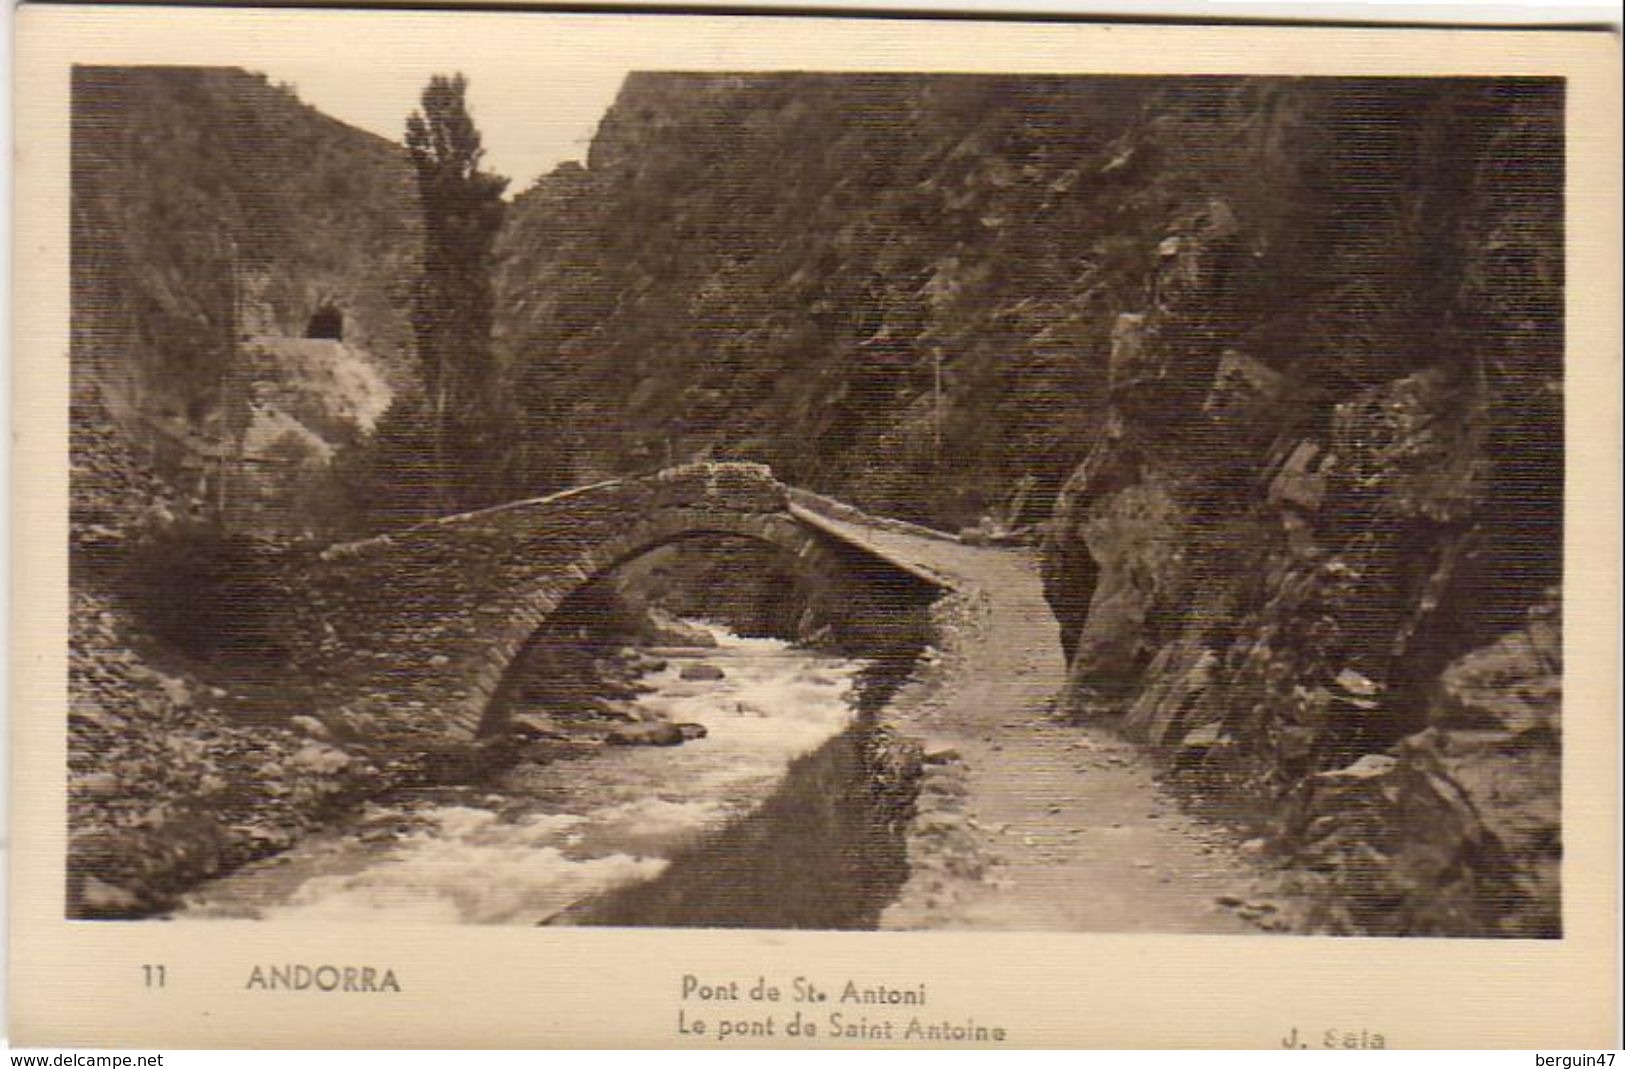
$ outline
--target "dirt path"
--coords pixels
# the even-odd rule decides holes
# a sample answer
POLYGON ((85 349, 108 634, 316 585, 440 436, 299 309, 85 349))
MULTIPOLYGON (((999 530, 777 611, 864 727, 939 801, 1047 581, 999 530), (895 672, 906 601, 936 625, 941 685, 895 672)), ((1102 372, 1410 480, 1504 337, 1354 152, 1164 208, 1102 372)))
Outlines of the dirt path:
POLYGON ((876 530, 867 537, 959 580, 965 589, 952 606, 956 645, 925 681, 904 690, 887 713, 892 724, 924 740, 929 761, 910 845, 911 879, 882 921, 883 927, 1238 933, 1287 929, 1284 905, 1269 876, 1230 830, 1183 813, 1158 786, 1149 758, 1106 730, 1056 722, 1049 706, 1065 675, 1055 622, 1044 601, 1032 551, 978 548, 876 530))

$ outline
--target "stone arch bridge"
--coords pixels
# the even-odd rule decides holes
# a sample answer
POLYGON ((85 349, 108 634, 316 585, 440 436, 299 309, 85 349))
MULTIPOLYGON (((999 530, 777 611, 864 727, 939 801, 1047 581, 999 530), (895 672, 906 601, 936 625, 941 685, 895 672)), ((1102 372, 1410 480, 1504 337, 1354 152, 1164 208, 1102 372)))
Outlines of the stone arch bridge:
POLYGON ((864 532, 885 529, 941 539, 947 536, 893 520, 870 517, 847 505, 784 486, 765 466, 706 462, 443 518, 367 540, 328 547, 300 575, 315 619, 308 621, 309 644, 297 657, 324 713, 371 726, 369 733, 447 741, 472 740, 512 663, 535 633, 570 595, 634 558, 671 542, 707 535, 733 535, 777 546, 850 613, 863 613, 881 601, 929 597, 954 584, 947 576, 875 544, 864 532))

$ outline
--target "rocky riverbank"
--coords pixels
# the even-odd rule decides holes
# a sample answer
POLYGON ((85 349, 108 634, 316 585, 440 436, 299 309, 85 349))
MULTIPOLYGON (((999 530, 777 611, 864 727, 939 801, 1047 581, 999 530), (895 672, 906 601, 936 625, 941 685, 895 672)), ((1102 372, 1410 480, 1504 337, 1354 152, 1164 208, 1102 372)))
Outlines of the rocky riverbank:
POLYGON ((189 886, 280 850, 399 779, 401 772, 336 739, 314 718, 289 710, 280 723, 239 719, 233 711, 244 697, 175 664, 160 669, 125 611, 107 597, 80 589, 73 594, 70 618, 69 823, 67 910, 71 917, 130 917, 162 910, 189 886))
POLYGON ((497 730, 467 745, 450 742, 416 751, 380 750, 343 718, 317 716, 285 678, 258 679, 213 666, 193 664, 153 643, 112 596, 79 589, 73 596, 70 653, 68 914, 80 918, 138 917, 169 909, 190 887, 280 851, 354 813, 363 802, 407 787, 475 783, 510 765, 587 757, 606 745, 678 745, 704 731, 645 717, 634 708, 638 677, 665 662, 629 643, 657 640, 671 646, 716 644, 707 632, 671 623, 648 623, 638 635, 620 634, 589 648, 555 648, 528 667, 547 674, 549 686, 528 692, 497 730))

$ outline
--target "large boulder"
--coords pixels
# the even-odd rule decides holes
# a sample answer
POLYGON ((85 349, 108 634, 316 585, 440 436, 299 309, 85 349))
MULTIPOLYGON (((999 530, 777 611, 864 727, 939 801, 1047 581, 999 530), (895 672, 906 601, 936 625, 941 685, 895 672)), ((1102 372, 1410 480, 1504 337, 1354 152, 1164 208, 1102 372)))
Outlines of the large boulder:
POLYGON ((1337 934, 1417 935, 1495 935, 1503 912, 1518 899, 1515 874, 1500 840, 1487 827, 1472 799, 1447 769, 1442 752, 1448 743, 1432 731, 1405 739, 1392 753, 1366 755, 1345 767, 1312 775, 1299 784, 1285 807, 1279 839, 1287 854, 1308 873, 1318 927, 1337 934))
POLYGON ((605 741, 611 745, 634 746, 674 746, 690 740, 705 737, 707 730, 703 725, 686 723, 680 724, 665 722, 649 722, 614 726, 606 736, 605 741))
POLYGON ((1268 424, 1260 419, 1286 390, 1286 379, 1283 374, 1256 358, 1234 349, 1227 349, 1222 354, 1208 394, 1202 405, 1205 416, 1241 431, 1247 422, 1268 424))
POLYGON ((1096 578, 1086 616, 1074 642, 1065 701, 1074 711, 1083 711, 1095 695, 1118 695, 1138 680, 1154 648, 1147 630, 1155 615, 1173 602, 1180 582, 1186 513, 1170 487, 1153 482, 1127 488, 1096 501, 1082 524, 1082 539, 1093 562, 1096 578))
POLYGON ((1528 612, 1528 625, 1456 660, 1441 675, 1428 729, 1406 738, 1386 754, 1368 754, 1347 767, 1310 776, 1293 793, 1281 827, 1281 846, 1322 880, 1322 921, 1331 930, 1376 933, 1555 937, 1561 935, 1560 607, 1555 590, 1528 612))
POLYGON ((1159 746, 1176 745, 1200 727, 1212 725, 1216 717, 1211 699, 1220 666, 1218 655, 1213 649, 1194 638, 1183 637, 1163 646, 1146 669, 1144 686, 1130 705, 1121 725, 1124 732, 1132 738, 1159 746))
POLYGON ((1529 610, 1527 627, 1502 636, 1492 644, 1461 657, 1440 673, 1438 698, 1429 717, 1432 723, 1448 728, 1495 731, 1512 735, 1535 730, 1557 731, 1561 705, 1561 612, 1555 589, 1529 610))

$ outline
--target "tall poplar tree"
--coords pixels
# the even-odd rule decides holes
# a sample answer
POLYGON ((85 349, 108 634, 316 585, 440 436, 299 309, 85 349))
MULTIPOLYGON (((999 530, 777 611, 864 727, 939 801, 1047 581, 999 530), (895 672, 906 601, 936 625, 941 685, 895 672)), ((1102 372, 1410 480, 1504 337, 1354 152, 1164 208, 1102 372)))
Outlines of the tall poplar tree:
POLYGON ((425 240, 422 272, 414 292, 412 320, 432 420, 436 503, 441 510, 489 504, 502 499, 506 490, 507 393, 491 340, 494 303, 492 268, 494 242, 503 220, 506 178, 482 170, 483 143, 466 106, 467 79, 460 73, 451 77, 435 75, 421 95, 421 108, 407 119, 406 142, 415 169, 424 219, 425 240))

